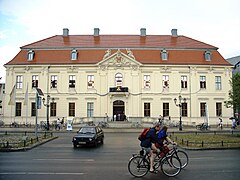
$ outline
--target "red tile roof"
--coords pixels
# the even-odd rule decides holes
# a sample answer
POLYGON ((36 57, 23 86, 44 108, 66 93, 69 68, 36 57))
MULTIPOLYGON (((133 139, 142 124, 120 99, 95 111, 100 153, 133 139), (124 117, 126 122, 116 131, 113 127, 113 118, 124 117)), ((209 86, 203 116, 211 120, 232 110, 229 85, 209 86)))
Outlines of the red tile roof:
POLYGON ((104 55, 106 50, 110 48, 115 50, 119 49, 126 54, 126 48, 129 48, 133 53, 136 60, 143 64, 194 64, 217 65, 230 65, 220 54, 214 46, 183 36, 174 37, 169 35, 148 35, 144 37, 136 35, 101 35, 96 37, 88 35, 75 35, 63 36, 57 35, 22 47, 20 52, 9 62, 5 65, 25 65, 48 64, 94 64, 100 62, 104 55), (166 61, 161 60, 160 52, 164 47, 168 53, 168 60, 166 61), (74 47, 78 52, 78 59, 74 61, 70 59, 71 51, 74 47), (204 52, 209 49, 212 53, 212 60, 207 62, 204 58, 204 52), (35 56, 32 61, 27 61, 27 53, 30 49, 34 50, 35 56))

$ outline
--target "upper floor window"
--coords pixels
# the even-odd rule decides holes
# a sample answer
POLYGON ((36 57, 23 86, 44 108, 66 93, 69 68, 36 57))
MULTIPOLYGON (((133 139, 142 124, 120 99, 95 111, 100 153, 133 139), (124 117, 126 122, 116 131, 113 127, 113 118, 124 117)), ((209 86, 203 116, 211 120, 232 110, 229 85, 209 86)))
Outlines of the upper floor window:
POLYGON ((183 112, 181 112, 183 117, 187 117, 187 103, 183 103, 181 104, 182 108, 181 107, 182 111, 183 112))
POLYGON ((144 103, 144 117, 150 117, 150 103, 144 103))
POLYGON ((51 78, 51 88, 57 88, 57 75, 52 75, 51 78))
POLYGON ((215 76, 215 86, 216 90, 221 90, 222 89, 221 82, 221 76, 215 76))
POLYGON ((27 56, 27 60, 29 60, 30 61, 34 59, 35 52, 33 50, 29 50, 27 56))
POLYGON ((32 88, 34 88, 38 87, 38 75, 33 75, 32 78, 32 88))
POLYGON ((168 89, 169 87, 169 76, 168 75, 164 75, 162 76, 163 80, 163 87, 164 89, 168 89))
POLYGON ((77 60, 78 54, 77 50, 73 49, 71 52, 71 60, 77 60))
POLYGON ((206 52, 205 50, 204 56, 206 61, 211 61, 212 57, 212 53, 208 50, 206 52))
POLYGON ((164 60, 168 60, 168 54, 167 49, 166 51, 165 49, 161 51, 161 59, 164 60))
POLYGON ((163 103, 163 117, 165 117, 169 116, 169 103, 163 103))
POLYGON ((68 115, 71 116, 75 116, 75 103, 70 102, 69 105, 69 111, 68 115))
POLYGON ((21 116, 21 112, 22 104, 21 102, 16 102, 15 112, 15 116, 21 116))
POLYGON ((200 88, 202 89, 206 89, 206 76, 200 76, 200 88))
POLYGON ((75 88, 76 78, 76 76, 74 75, 70 75, 69 78, 69 88, 75 88))
POLYGON ((150 88, 150 75, 144 75, 144 88, 150 88))
POLYGON ((186 89, 187 87, 187 76, 181 76, 181 87, 182 89, 186 89))
POLYGON ((56 116, 56 111, 57 107, 56 109, 57 104, 55 102, 51 102, 50 105, 50 116, 56 116))
POLYGON ((216 105, 216 116, 222 116, 222 103, 221 102, 217 102, 216 105))
POLYGON ((87 78, 88 82, 87 86, 88 84, 88 88, 94 88, 94 75, 88 75, 87 78))
POLYGON ((16 77, 16 89, 22 89, 23 85, 23 76, 19 75, 17 76, 16 77))
POLYGON ((115 81, 116 87, 122 87, 122 85, 123 77, 121 73, 117 73, 115 76, 115 81))

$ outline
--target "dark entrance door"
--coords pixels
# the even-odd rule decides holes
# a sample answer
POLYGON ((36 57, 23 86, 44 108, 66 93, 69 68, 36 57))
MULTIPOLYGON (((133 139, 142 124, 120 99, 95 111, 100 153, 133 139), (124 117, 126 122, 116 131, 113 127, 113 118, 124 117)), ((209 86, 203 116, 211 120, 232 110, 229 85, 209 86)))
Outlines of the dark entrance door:
POLYGON ((124 113, 125 106, 124 105, 124 101, 118 100, 117 100, 113 102, 113 120, 116 121, 124 121, 125 114, 124 113))

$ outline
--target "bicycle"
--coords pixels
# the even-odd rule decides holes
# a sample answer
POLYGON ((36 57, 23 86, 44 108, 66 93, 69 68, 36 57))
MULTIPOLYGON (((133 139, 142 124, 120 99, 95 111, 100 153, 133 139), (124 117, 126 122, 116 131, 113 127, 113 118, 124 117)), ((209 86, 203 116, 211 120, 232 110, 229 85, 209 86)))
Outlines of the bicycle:
MULTIPOLYGON (((167 152, 172 155, 173 155, 178 158, 179 158, 179 159, 181 162, 181 167, 182 169, 186 167, 187 166, 189 162, 189 158, 187 153, 185 151, 178 149, 176 144, 173 144, 171 148, 168 148, 168 145, 165 151, 165 153, 167 152)), ((161 155, 158 155, 155 159, 156 162, 160 157, 159 156, 161 155)))
POLYGON ((98 124, 99 127, 104 128, 108 128, 109 126, 110 125, 106 122, 102 121, 101 120, 98 124))
POLYGON ((196 129, 201 130, 208 130, 210 128, 207 124, 201 123, 203 124, 196 125, 196 129))
MULTIPOLYGON (((139 178, 144 176, 149 172, 150 168, 150 159, 149 161, 150 154, 148 153, 143 149, 142 149, 139 154, 133 154, 128 163, 128 170, 130 173, 132 175, 139 178)), ((169 177, 173 177, 179 174, 181 170, 181 162, 178 157, 177 157, 172 154, 166 153, 162 156, 159 156, 158 154, 159 159, 155 159, 154 168, 155 170, 161 167, 161 172, 162 170, 163 174, 169 177)))

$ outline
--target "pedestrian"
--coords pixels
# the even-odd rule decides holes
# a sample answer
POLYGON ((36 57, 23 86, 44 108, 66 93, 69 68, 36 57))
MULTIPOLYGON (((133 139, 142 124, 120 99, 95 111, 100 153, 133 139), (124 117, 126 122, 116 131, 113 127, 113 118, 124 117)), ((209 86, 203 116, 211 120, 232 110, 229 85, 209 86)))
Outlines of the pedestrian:
POLYGON ((158 119, 160 126, 164 125, 163 124, 163 116, 161 115, 160 114, 158 119))
POLYGON ((218 126, 221 130, 223 127, 222 122, 222 118, 219 117, 219 122, 218 126))

